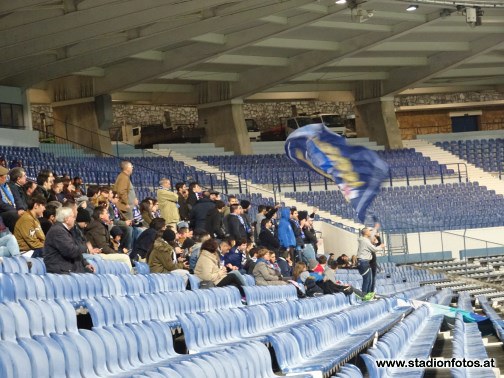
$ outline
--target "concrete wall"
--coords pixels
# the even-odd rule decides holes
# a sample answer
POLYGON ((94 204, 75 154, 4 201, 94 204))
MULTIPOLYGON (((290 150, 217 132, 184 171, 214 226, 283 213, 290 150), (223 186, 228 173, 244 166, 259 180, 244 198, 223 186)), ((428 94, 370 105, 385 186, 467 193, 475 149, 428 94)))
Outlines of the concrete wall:
POLYGON ((338 256, 344 253, 350 256, 356 254, 358 245, 357 243, 358 235, 324 222, 314 222, 315 229, 322 232, 322 236, 324 244, 324 251, 327 256, 331 252, 338 256))
POLYGON ((112 151, 111 143, 108 130, 106 131, 99 130, 98 120, 96 115, 94 102, 88 102, 71 105, 61 106, 53 108, 54 116, 54 133, 57 137, 61 137, 60 143, 65 143, 65 140, 72 142, 77 146, 81 148, 89 148, 89 152, 94 153, 99 152, 103 152, 110 155, 112 151))
POLYGON ((39 147, 39 135, 38 131, 27 130, 5 129, 0 129, 0 145, 7 146, 35 147, 39 147))
POLYGON ((222 147, 227 151, 232 151, 238 154, 252 154, 252 150, 243 114, 242 104, 230 104, 226 105, 209 107, 202 107, 198 110, 198 114, 200 121, 200 126, 205 127, 206 133, 205 142, 212 142, 218 147, 222 147))
POLYGON ((461 250, 468 249, 494 248, 502 246, 504 243, 502 236, 504 232, 504 227, 497 227, 493 228, 483 228, 467 230, 464 239, 464 230, 458 230, 443 232, 429 232, 409 234, 407 236, 408 249, 410 254, 417 253, 424 253, 444 251, 451 251, 453 258, 459 258, 461 250))

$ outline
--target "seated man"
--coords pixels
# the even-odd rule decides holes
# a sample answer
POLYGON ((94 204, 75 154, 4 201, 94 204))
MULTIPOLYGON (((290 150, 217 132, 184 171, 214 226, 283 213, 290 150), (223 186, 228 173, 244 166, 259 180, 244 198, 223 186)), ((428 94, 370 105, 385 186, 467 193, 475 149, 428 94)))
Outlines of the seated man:
POLYGON ((16 238, 21 252, 25 253, 29 251, 33 251, 32 257, 41 257, 44 248, 45 236, 38 218, 42 217, 45 210, 46 201, 45 198, 40 195, 35 195, 27 200, 28 209, 18 220, 15 226, 14 235, 16 238))
POLYGON ((77 273, 94 272, 94 267, 83 258, 83 253, 87 253, 87 248, 85 244, 78 243, 73 237, 71 231, 75 224, 75 215, 73 210, 67 207, 57 208, 56 217, 56 222, 51 228, 47 234, 43 256, 46 267, 48 273, 68 273, 73 272, 77 273))
POLYGON ((16 208, 14 195, 12 194, 11 190, 7 184, 7 175, 10 171, 2 166, 0 166, 0 213, 3 219, 4 224, 8 227, 11 232, 14 232, 14 228, 20 214, 24 212, 24 210, 20 209, 19 212, 16 208))
POLYGON ((152 249, 155 240, 160 232, 164 231, 167 227, 166 222, 163 218, 154 218, 150 225, 148 229, 141 234, 135 244, 133 250, 130 254, 131 259, 136 260, 140 260, 144 261, 148 252, 152 249))
POLYGON ((188 269, 189 265, 185 258, 176 256, 176 252, 172 245, 175 240, 175 233, 171 228, 167 228, 155 241, 152 250, 147 254, 146 259, 149 265, 151 273, 171 273, 179 275, 183 277, 186 285, 188 280, 189 273, 188 269))
POLYGON ((20 253, 19 246, 15 237, 10 232, 3 222, 2 218, 0 216, 0 257, 9 257, 18 256, 20 253))
POLYGON ((90 222, 85 231, 85 236, 94 248, 99 248, 101 251, 100 255, 103 259, 122 262, 128 265, 131 271, 132 267, 131 261, 128 255, 128 250, 125 248, 118 253, 113 249, 112 242, 108 228, 108 224, 110 223, 108 208, 97 206, 94 210, 91 222, 90 222))

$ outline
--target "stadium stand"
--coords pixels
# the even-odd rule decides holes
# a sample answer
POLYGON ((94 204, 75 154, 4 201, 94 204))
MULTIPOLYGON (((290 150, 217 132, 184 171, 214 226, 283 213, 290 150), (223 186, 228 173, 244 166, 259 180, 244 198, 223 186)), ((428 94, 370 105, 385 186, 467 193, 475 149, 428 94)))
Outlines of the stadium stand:
POLYGON ((467 140, 436 142, 435 145, 451 153, 488 172, 502 172, 504 159, 504 139, 502 138, 491 139, 473 140, 467 140))
MULTIPOLYGON (((190 289, 186 289, 183 277, 171 274, 153 274, 146 263, 137 262, 132 275, 126 264, 91 256, 89 260, 96 270, 95 274, 58 275, 47 273, 43 258, 3 258, 0 264, 0 328, 11 327, 11 331, 1 331, 0 350, 6 352, 0 359, 0 377, 35 376, 51 376, 222 377, 272 377, 282 374, 305 376, 363 377, 366 372, 371 377, 401 376, 399 369, 376 369, 375 359, 384 358, 429 358, 443 318, 424 306, 414 310, 407 302, 413 299, 448 306, 455 294, 459 295, 459 307, 472 312, 471 297, 481 294, 480 306, 492 320, 496 334, 502 337, 502 320, 486 300, 504 295, 497 290, 450 280, 445 273, 490 279, 491 274, 497 274, 501 257, 471 257, 474 262, 458 261, 419 264, 420 269, 388 262, 381 264, 376 281, 376 291, 385 298, 369 302, 339 294, 300 299, 293 285, 275 287, 255 286, 253 276, 245 275, 244 299, 236 287, 199 289, 200 278, 189 275, 190 289), (76 318, 88 316, 91 327, 79 328, 76 318), (247 356, 224 366, 222 360, 237 354, 247 356), (182 334, 186 354, 181 354, 178 346, 182 334), (50 310, 50 317, 40 316, 50 310)), ((503 197, 477 183, 440 184, 383 188, 371 209, 383 217, 383 228, 387 231, 426 231, 501 226, 503 197), (464 212, 457 210, 463 204, 464 212)), ((2 150, 13 160, 22 159, 29 176, 46 167, 83 177, 85 182, 107 185, 115 181, 117 160, 113 158, 59 157, 33 149, 7 147, 2 150)), ((201 172, 170 157, 133 157, 134 165, 145 167, 134 176, 138 197, 152 196, 160 177, 170 174, 173 181, 197 179, 205 186, 224 186, 223 176, 201 172)), ((389 161, 396 178, 453 173, 444 166, 430 161, 411 148, 394 153, 378 152, 389 161)), ((353 218, 353 212, 338 191, 288 193, 285 197, 325 209, 342 217, 353 218)), ((454 335, 454 357, 483 358, 481 335, 457 320, 454 335), (473 338, 480 351, 478 355, 459 353, 473 338)), ((362 278, 356 269, 337 269, 336 279, 356 287, 362 286, 362 278)), ((275 205, 275 200, 260 193, 246 193, 236 197, 252 201, 251 213, 256 214, 257 204, 275 205)), ((452 369, 453 376, 474 376, 472 370, 452 369)), ((493 373, 489 369, 481 370, 482 378, 493 373)), ((422 376, 423 370, 415 370, 409 375, 422 376)), ((253 164, 265 164, 266 160, 256 161, 251 157, 253 164)), ((213 158, 232 160, 233 155, 213 158)))
MULTIPOLYGON (((2 258, 0 278, 0 348, 6 353, 0 361, 0 376, 109 376, 118 374, 132 376, 173 376, 173 371, 185 377, 201 375, 221 377, 219 359, 230 353, 246 353, 237 365, 227 367, 226 374, 231 377, 274 377, 268 344, 272 346, 276 362, 283 373, 303 373, 319 371, 342 377, 362 377, 360 369, 345 363, 355 357, 371 343, 377 333, 386 335, 405 316, 410 317, 411 307, 398 302, 395 297, 364 303, 340 293, 298 300, 292 285, 281 289, 270 287, 246 287, 248 305, 243 305, 238 290, 233 287, 189 291, 184 288, 181 277, 170 274, 151 274, 109 273, 58 275, 46 273, 32 261, 44 262, 32 258, 29 265, 40 274, 29 273, 27 262, 22 258, 2 258), (172 336, 179 330, 183 331, 190 355, 181 355, 175 352, 172 336), (80 314, 89 313, 92 323, 91 330, 77 328, 76 308, 80 314)), ((408 286, 396 287, 408 298, 419 299, 437 293, 431 285, 405 290, 408 286)), ((408 278, 409 271, 389 264, 384 268, 389 273, 408 278)), ((113 271, 116 264, 111 261, 102 261, 106 271, 113 271)), ((380 284, 393 286, 391 278, 379 278, 380 284)), ((345 276, 354 275, 351 271, 340 273, 345 276)))
MULTIPOLYGON (((224 156, 198 156, 197 159, 222 170, 242 177, 258 184, 290 184, 294 181, 301 183, 305 182, 320 183, 324 181, 323 177, 316 174, 305 168, 300 168, 284 154, 266 154, 262 155, 224 156)), ((446 176, 454 174, 453 169, 448 169, 445 165, 441 165, 413 149, 399 149, 386 151, 377 151, 378 156, 388 163, 391 169, 390 175, 392 179, 411 177, 436 176, 442 174, 446 176)))
MULTIPOLYGON (((437 184, 421 186, 393 187, 382 188, 369 210, 370 214, 380 214, 382 228, 389 232, 407 232, 448 230, 504 226, 504 220, 502 214, 504 210, 504 197, 476 183, 437 184)), ((316 206, 333 214, 341 215, 346 218, 354 218, 354 212, 351 206, 345 199, 341 191, 295 192, 285 193, 286 197, 294 198, 298 201, 307 203, 311 206, 316 206)))

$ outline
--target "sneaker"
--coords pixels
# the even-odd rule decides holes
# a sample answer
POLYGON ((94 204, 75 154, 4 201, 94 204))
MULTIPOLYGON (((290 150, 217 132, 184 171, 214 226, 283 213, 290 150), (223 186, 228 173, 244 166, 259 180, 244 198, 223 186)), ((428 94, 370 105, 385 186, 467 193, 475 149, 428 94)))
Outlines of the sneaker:
POLYGON ((365 295, 364 294, 363 301, 369 301, 374 299, 375 294, 374 292, 370 292, 365 295))

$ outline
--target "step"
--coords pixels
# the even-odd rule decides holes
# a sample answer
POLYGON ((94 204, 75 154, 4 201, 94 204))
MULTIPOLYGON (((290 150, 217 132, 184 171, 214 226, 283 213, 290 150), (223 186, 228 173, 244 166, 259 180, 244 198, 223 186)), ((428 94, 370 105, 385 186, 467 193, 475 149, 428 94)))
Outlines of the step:
MULTIPOLYGON (((155 150, 164 156, 170 156, 175 160, 183 162, 187 165, 192 166, 205 172, 217 174, 222 173, 218 168, 196 160, 179 152, 167 150, 155 150)), ((348 219, 333 215, 327 212, 319 211, 318 214, 323 218, 328 219, 334 222, 340 223, 346 226, 359 229, 365 226, 348 219)), ((243 186, 246 186, 254 192, 261 195, 266 198, 270 198, 274 197, 274 193, 262 185, 253 183, 247 180, 240 179, 243 186)), ((305 203, 299 202, 293 199, 282 197, 281 200, 288 207, 296 207, 302 209, 313 208, 305 203)), ((226 177, 231 187, 238 187, 239 178, 234 175, 226 173, 226 177)))
POLYGON ((465 164, 467 167, 468 179, 473 182, 477 181, 480 185, 484 185, 490 190, 495 190, 496 193, 504 195, 504 181, 498 179, 498 178, 466 161, 453 154, 438 147, 426 140, 410 140, 406 141, 403 141, 404 147, 410 148, 414 148, 425 156, 429 157, 433 160, 435 160, 442 164, 455 163, 465 164))

